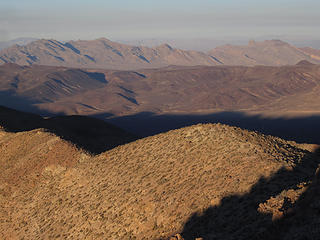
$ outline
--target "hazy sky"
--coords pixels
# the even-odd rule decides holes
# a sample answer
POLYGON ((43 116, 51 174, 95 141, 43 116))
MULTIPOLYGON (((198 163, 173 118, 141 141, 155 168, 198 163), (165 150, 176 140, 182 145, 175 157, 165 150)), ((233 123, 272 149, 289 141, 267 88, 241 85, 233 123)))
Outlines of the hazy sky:
POLYGON ((92 39, 102 37, 113 39, 166 38, 213 38, 217 39, 237 37, 247 37, 252 38, 264 36, 295 36, 304 38, 320 38, 320 13, 320 0, 218 0, 121 0, 0 0, 0 41, 21 37, 52 38, 61 40, 78 39, 92 39))

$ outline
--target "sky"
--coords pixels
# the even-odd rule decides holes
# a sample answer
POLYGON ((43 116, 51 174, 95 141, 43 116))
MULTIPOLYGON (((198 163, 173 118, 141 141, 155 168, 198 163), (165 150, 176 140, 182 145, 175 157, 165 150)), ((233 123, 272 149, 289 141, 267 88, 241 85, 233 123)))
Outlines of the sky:
POLYGON ((127 39, 188 38, 208 38, 217 39, 248 38, 252 39, 267 36, 293 36, 299 38, 320 39, 319 27, 320 23, 320 0, 314 0, 221 0, 110 0, 0 0, 0 42, 20 37, 51 38, 59 40, 93 39, 104 37, 111 39, 127 39))

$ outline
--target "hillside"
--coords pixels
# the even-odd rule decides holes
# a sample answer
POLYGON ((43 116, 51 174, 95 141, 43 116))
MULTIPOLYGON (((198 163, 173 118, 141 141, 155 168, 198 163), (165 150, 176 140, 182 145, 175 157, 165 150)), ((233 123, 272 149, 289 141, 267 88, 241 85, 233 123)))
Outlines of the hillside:
POLYGON ((62 238, 69 239, 163 239, 178 233, 185 239, 200 237, 204 239, 253 239, 262 235, 275 225, 272 221, 287 215, 287 203, 294 204, 308 186, 309 181, 313 178, 319 160, 306 149, 312 150, 313 146, 299 145, 276 138, 224 125, 200 124, 194 126, 172 131, 143 139, 112 149, 97 156, 89 157, 80 150, 76 151, 67 143, 54 136, 39 130, 20 133, 1 132, 1 140, 0 150, 5 158, 1 160, 10 166, 10 172, 5 172, 1 179, 1 206, 6 206, 0 210, 0 233, 2 238, 19 239, 23 237, 30 239, 62 238), (44 154, 49 156, 53 154, 60 161, 42 160, 41 166, 32 170, 36 174, 28 174, 19 182, 10 182, 10 176, 19 176, 20 166, 37 163, 33 156, 40 157, 44 154), (65 148, 54 146, 58 144, 65 144, 65 148), (71 152, 65 157, 66 152, 71 152))
POLYGON ((181 112, 186 113, 224 111, 257 111, 261 110, 282 112, 289 111, 301 111, 316 112, 320 109, 318 92, 320 81, 320 65, 312 64, 303 60, 296 65, 279 67, 263 66, 248 67, 244 66, 213 66, 181 67, 173 66, 165 68, 132 71, 93 70, 43 66, 34 65, 30 66, 21 66, 14 64, 5 64, 0 66, 0 96, 1 104, 6 106, 47 115, 60 113, 72 115, 73 114, 90 115, 105 114, 109 116, 116 116, 132 114, 145 111, 157 113, 168 113, 181 112))
POLYGON ((158 46, 154 47, 134 46, 111 41, 105 38, 100 38, 95 40, 87 40, 70 41, 65 43, 52 39, 43 39, 35 41, 23 46, 15 45, 0 51, 0 64, 9 63, 15 63, 21 65, 30 65, 34 64, 83 68, 94 68, 124 70, 132 70, 165 67, 170 65, 187 66, 208 65, 206 66, 223 65, 245 65, 249 66, 260 65, 278 66, 281 65, 291 65, 303 60, 315 63, 320 63, 320 59, 319 50, 310 48, 306 49, 301 49, 280 40, 271 40, 260 42, 250 41, 247 46, 227 45, 217 47, 206 53, 197 51, 176 49, 166 44, 162 44, 158 46))
POLYGON ((0 67, 0 89, 1 87, 0 97, 2 105, 9 105, 9 107, 18 107, 22 104, 20 108, 25 109, 25 105, 46 102, 52 102, 64 97, 71 96, 82 93, 91 89, 101 88, 107 83, 103 74, 101 73, 92 73, 77 69, 72 69, 43 66, 34 66, 30 67, 26 66, 20 66, 16 64, 5 64, 0 67))

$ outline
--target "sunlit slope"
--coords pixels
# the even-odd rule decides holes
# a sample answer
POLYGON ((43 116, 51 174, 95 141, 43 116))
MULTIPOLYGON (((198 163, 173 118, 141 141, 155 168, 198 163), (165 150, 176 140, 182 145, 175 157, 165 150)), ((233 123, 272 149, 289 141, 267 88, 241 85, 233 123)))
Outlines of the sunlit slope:
MULTIPOLYGON (((73 159, 64 163, 58 162, 38 171, 39 181, 30 188, 18 188, 8 195, 2 195, 2 199, 6 202, 6 207, 2 214, 1 231, 3 236, 14 238, 42 239, 51 238, 84 239, 156 239, 168 237, 181 232, 184 237, 206 237, 212 234, 218 237, 231 237, 237 235, 244 239, 252 234, 251 229, 260 227, 258 233, 265 231, 272 225, 271 220, 281 217, 283 213, 270 205, 270 199, 278 196, 280 206, 289 189, 301 189, 295 194, 296 200, 303 190, 308 179, 315 171, 313 161, 308 151, 291 142, 225 125, 200 124, 193 126, 168 132, 143 139, 118 147, 94 157, 86 157, 79 151, 72 152, 65 159, 73 159), (209 208, 214 208, 217 213, 216 220, 226 228, 200 227, 202 213, 205 217, 209 208), (224 209, 228 206, 236 206, 235 216, 244 216, 228 225, 232 213, 224 209), (197 213, 197 221, 190 228, 190 217, 197 213), (227 199, 232 196, 237 196, 235 201, 230 204, 227 199)), ((15 161, 29 162, 29 159, 19 158, 15 161)), ((0 151, 5 151, 3 143, 0 151)), ((66 148, 65 155, 69 152, 66 148)))

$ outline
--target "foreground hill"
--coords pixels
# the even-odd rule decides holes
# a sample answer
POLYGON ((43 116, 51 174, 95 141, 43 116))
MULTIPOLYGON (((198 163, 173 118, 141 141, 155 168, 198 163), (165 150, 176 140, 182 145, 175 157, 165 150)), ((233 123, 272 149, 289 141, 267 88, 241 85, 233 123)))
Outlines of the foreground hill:
POLYGON ((225 125, 198 125, 172 131, 143 139, 118 147, 94 157, 89 157, 78 151, 73 151, 71 146, 55 137, 40 130, 18 133, 1 132, 0 150, 3 157, 1 168, 8 169, 1 178, 1 199, 0 223, 0 236, 5 239, 19 239, 23 237, 29 239, 63 238, 70 239, 163 239, 178 233, 187 240, 202 237, 206 239, 253 239, 271 231, 274 225, 273 221, 286 215, 307 187, 317 168, 318 160, 307 150, 309 146, 298 145, 294 143, 225 125), (38 156, 42 159, 43 154, 57 157, 57 161, 42 160, 41 167, 33 168, 36 174, 23 175, 20 182, 11 180, 10 176, 19 176, 20 167, 37 162, 33 158, 38 156), (54 146, 58 143, 65 144, 64 148, 54 146), (24 154, 27 147, 28 155, 24 154))
POLYGON ((40 66, 36 65, 22 67, 16 64, 5 64, 0 67, 0 96, 1 104, 10 107, 37 112, 91 115, 95 114, 124 115, 145 111, 158 113, 179 112, 189 113, 237 110, 246 111, 262 110, 279 111, 319 111, 320 107, 319 91, 320 83, 320 65, 316 65, 306 61, 301 61, 297 65, 276 67, 266 66, 247 67, 243 66, 215 66, 181 67, 173 66, 165 68, 134 71, 88 70, 59 67, 40 66))
POLYGON ((246 65, 250 66, 257 65, 272 65, 270 66, 295 64, 299 61, 306 60, 315 63, 320 63, 320 57, 319 50, 310 48, 306 49, 300 49, 279 40, 270 40, 262 42, 251 41, 248 46, 225 45, 214 49, 206 53, 189 50, 182 50, 173 48, 167 44, 163 44, 155 47, 133 46, 119 43, 111 41, 105 38, 86 41, 85 40, 71 41, 64 43, 51 39, 43 39, 32 42, 24 46, 15 45, 0 51, 0 64, 7 63, 16 63, 22 65, 28 65, 37 64, 55 66, 90 68, 115 69, 130 70, 146 68, 154 68, 163 67, 171 65, 194 66, 199 65, 246 65))

